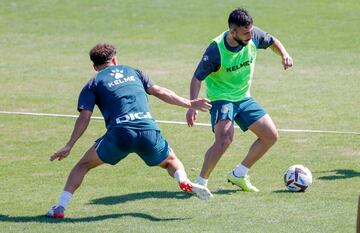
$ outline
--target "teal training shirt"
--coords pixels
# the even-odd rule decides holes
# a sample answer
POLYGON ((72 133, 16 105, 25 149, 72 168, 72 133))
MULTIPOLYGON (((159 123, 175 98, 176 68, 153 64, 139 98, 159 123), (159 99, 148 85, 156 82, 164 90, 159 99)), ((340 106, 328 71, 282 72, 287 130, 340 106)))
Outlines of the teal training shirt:
POLYGON ((122 66, 111 66, 101 71, 84 86, 79 96, 78 105, 78 110, 80 111, 84 109, 93 111, 95 105, 97 105, 103 115, 107 129, 111 129, 113 127, 121 127, 142 130, 148 130, 150 129, 159 130, 157 125, 150 112, 150 108, 148 104, 147 89, 154 84, 152 80, 140 71, 130 67, 121 65, 122 66))

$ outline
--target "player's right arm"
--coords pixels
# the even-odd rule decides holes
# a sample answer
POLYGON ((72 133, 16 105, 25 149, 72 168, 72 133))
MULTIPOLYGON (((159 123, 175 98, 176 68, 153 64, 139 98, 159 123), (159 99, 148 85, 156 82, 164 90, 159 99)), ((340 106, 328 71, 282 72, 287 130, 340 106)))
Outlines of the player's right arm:
MULTIPOLYGON (((194 76, 193 75, 190 86, 190 99, 192 100, 197 98, 200 90, 201 88, 201 81, 199 80, 194 76)), ((195 121, 197 117, 197 111, 193 109, 188 109, 187 113, 186 114, 186 118, 188 126, 191 127, 193 126, 195 121)))
MULTIPOLYGON (((216 43, 211 43, 208 47, 203 55, 202 59, 199 63, 197 68, 192 79, 191 78, 190 91, 190 100, 198 98, 199 93, 201 88, 201 83, 209 74, 218 70, 220 66, 220 54, 217 46, 216 43)), ((188 126, 191 127, 193 126, 195 121, 197 117, 197 113, 198 112, 193 109, 189 109, 186 114, 186 118, 188 126)))
POLYGON ((50 162, 56 159, 61 160, 65 158, 69 155, 71 150, 76 142, 81 136, 84 132, 89 124, 91 118, 92 112, 88 110, 81 110, 81 111, 75 123, 71 136, 69 140, 64 147, 59 150, 53 154, 50 158, 50 162))
POLYGON ((52 155, 49 159, 52 161, 56 159, 61 160, 65 158, 69 155, 71 150, 76 142, 78 140, 88 127, 95 104, 95 93, 94 86, 95 78, 93 78, 84 86, 79 96, 78 105, 79 116, 76 121, 71 135, 69 140, 64 147, 59 150, 52 155))

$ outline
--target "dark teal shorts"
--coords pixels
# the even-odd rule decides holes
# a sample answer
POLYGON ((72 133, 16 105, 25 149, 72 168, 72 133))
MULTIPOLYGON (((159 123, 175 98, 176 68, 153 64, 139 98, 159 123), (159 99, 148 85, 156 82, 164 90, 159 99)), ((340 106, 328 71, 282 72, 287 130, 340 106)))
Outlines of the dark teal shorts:
POLYGON ((131 153, 135 153, 140 156, 145 163, 149 166, 154 166, 158 165, 167 158, 170 150, 168 143, 162 136, 160 131, 156 130, 138 130, 116 127, 114 127, 108 131, 104 136, 96 140, 96 150, 99 157, 103 162, 114 165, 131 153))
POLYGON ((211 116, 211 125, 214 132, 214 126, 220 121, 229 119, 232 123, 236 122, 237 124, 244 132, 248 130, 249 126, 251 125, 262 117, 267 114, 263 107, 259 104, 251 97, 248 97, 238 102, 223 101, 223 100, 214 101, 210 104, 212 105, 210 112, 211 116))

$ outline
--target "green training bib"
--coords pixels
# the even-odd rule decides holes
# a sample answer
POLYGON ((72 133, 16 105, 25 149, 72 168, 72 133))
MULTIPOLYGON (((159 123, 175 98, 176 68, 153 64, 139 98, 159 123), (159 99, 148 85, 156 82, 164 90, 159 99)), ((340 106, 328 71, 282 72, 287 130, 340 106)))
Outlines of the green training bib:
POLYGON ((235 102, 239 101, 246 97, 250 97, 250 91, 251 81, 254 71, 256 56, 256 46, 252 40, 238 52, 231 52, 225 47, 224 36, 226 32, 225 32, 212 40, 217 44, 220 53, 221 65, 219 70, 208 75, 205 80, 207 89, 206 93, 208 98, 212 101, 219 100, 225 100, 235 102))

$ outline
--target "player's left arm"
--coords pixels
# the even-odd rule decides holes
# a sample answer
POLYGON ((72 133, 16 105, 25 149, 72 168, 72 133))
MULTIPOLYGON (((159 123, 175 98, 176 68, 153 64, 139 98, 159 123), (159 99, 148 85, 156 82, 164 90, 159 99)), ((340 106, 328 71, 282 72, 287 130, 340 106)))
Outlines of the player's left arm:
POLYGON ((187 108, 196 110, 205 111, 209 110, 211 107, 210 103, 209 105, 210 100, 202 98, 197 98, 193 100, 190 100, 179 96, 173 91, 155 84, 151 78, 140 70, 136 70, 143 84, 145 90, 148 94, 153 95, 158 98, 167 103, 187 108))
POLYGON ((282 63, 285 70, 293 65, 293 60, 286 50, 282 43, 279 40, 268 33, 259 28, 254 26, 253 33, 253 40, 255 43, 257 48, 260 49, 265 49, 269 47, 277 54, 282 57, 282 63))
POLYGON ((189 108, 202 111, 208 111, 211 107, 210 102, 211 101, 205 98, 198 98, 191 100, 179 96, 174 92, 164 87, 158 86, 159 85, 154 85, 147 89, 148 93, 155 96, 165 102, 170 104, 177 105, 182 107, 189 108))
POLYGON ((281 56, 282 60, 282 63, 285 70, 293 66, 293 60, 286 50, 282 43, 278 40, 279 39, 274 38, 274 42, 273 43, 270 47, 272 50, 274 52, 280 56, 281 56))

